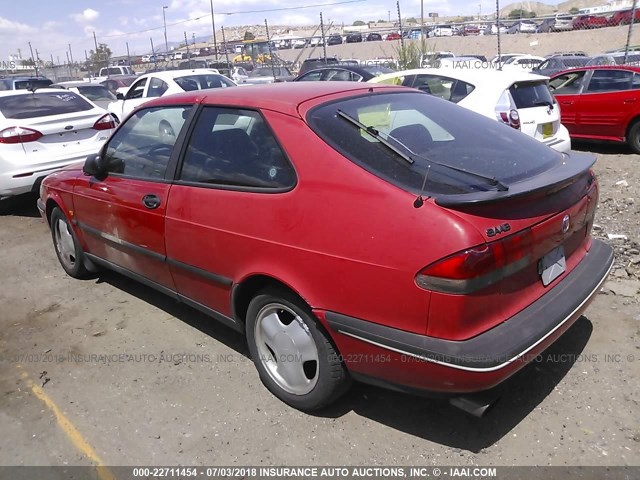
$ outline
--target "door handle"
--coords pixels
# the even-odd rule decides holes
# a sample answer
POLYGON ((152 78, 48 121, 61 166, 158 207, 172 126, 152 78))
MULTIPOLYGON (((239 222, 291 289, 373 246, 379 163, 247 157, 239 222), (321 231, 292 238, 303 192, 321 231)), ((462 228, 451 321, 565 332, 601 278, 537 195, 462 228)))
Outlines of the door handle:
POLYGON ((635 97, 630 99, 625 99, 624 102, 625 104, 629 104, 637 102, 636 101, 635 97))
POLYGON ((560 103, 563 105, 571 105, 575 102, 571 101, 564 101, 560 103))
POLYGON ((159 207, 161 203, 160 199, 157 195, 153 194, 147 194, 142 198, 142 202, 145 207, 150 209, 154 209, 159 207))

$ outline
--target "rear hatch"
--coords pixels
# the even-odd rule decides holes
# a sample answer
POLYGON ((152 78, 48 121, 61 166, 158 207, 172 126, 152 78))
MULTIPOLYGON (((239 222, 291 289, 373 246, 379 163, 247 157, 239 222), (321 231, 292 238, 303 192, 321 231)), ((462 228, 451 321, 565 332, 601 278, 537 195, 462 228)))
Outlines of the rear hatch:
POLYGON ((20 141, 13 142, 14 152, 19 143, 24 154, 23 158, 13 157, 6 159, 17 166, 44 166, 57 164, 69 160, 76 160, 93 152, 97 152, 109 136, 115 126, 106 111, 93 105, 77 94, 66 91, 39 91, 34 93, 0 98, 0 112, 5 117, 7 126, 2 132, 14 132, 18 127, 23 133, 20 141))
MULTIPOLYGON (((435 198, 435 202, 476 227, 486 243, 471 249, 463 254, 453 255, 450 263, 459 262, 464 258, 475 266, 471 281, 438 284, 432 297, 428 335, 459 340, 472 337, 489 329, 514 315, 538 299, 576 267, 586 254, 591 242, 590 232, 598 199, 597 184, 589 168, 596 159, 591 156, 567 156, 565 165, 520 185, 513 185, 503 194, 435 198), (456 319, 448 322, 432 321, 441 318, 456 319)), ((435 271, 444 271, 442 263, 435 271)))
POLYGON ((561 125, 560 120, 560 109, 549 89, 547 80, 536 80, 534 81, 523 81, 514 83, 509 89, 510 93, 518 112, 520 119, 521 131, 526 134, 540 141, 547 143, 552 142, 561 125))

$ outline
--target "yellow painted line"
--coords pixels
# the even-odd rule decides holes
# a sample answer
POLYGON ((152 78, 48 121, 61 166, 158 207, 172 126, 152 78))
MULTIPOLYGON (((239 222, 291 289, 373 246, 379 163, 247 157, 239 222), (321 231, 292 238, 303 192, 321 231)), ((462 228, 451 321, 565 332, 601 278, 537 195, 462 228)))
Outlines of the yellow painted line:
POLYGON ((21 377, 25 382, 35 396, 46 405, 49 410, 55 415, 58 424, 61 429, 79 451, 92 462, 96 465, 97 476, 101 480, 117 480, 112 473, 104 464, 102 460, 92 447, 68 418, 64 414, 49 396, 45 393, 43 389, 32 381, 26 371, 22 370, 22 366, 18 364, 17 368, 21 369, 21 377))

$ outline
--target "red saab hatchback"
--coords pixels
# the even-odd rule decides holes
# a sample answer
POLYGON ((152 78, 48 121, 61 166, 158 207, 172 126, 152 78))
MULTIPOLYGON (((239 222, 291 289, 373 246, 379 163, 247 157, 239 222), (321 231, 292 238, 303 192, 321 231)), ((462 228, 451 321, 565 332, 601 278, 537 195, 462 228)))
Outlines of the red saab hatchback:
POLYGON ((443 100, 407 88, 328 82, 303 82, 174 95, 144 104, 122 123, 98 155, 89 157, 83 167, 70 168, 45 178, 38 205, 51 230, 56 253, 67 274, 80 279, 103 267, 127 275, 205 312, 244 334, 260 377, 270 391, 289 405, 305 410, 317 409, 336 399, 354 379, 403 390, 455 394, 483 391, 505 380, 562 335, 583 312, 604 281, 612 263, 612 249, 590 236, 599 193, 589 154, 563 155, 508 127, 443 100))

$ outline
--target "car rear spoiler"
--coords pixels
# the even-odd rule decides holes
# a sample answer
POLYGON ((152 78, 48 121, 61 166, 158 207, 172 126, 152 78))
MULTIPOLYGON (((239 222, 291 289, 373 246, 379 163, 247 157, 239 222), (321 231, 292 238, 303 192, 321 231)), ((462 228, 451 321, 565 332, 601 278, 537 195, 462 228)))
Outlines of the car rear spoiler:
POLYGON ((511 184, 507 183, 509 189, 505 191, 492 191, 476 192, 467 194, 434 196, 435 203, 444 207, 457 207, 465 205, 477 205, 503 201, 532 194, 538 194, 555 192, 572 184, 589 174, 589 170, 595 163, 597 158, 594 154, 572 152, 568 154, 563 154, 562 161, 558 162, 556 166, 540 174, 519 182, 511 184))

